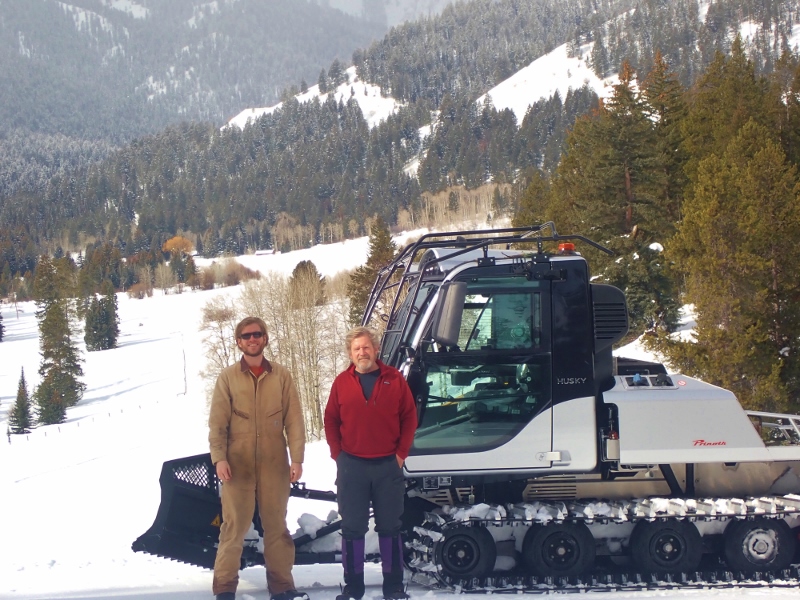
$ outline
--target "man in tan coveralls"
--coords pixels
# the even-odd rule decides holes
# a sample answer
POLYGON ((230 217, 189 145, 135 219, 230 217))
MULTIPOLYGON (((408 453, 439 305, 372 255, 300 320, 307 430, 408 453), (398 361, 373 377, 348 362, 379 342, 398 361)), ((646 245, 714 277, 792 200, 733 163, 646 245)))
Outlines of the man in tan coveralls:
POLYGON ((239 570, 244 537, 250 527, 257 502, 264 531, 264 555, 267 571, 267 584, 272 600, 308 600, 308 596, 296 590, 291 572, 295 554, 294 543, 287 529, 285 520, 291 482, 298 481, 302 474, 305 440, 303 417, 296 387, 288 370, 281 365, 267 361, 263 354, 268 341, 266 324, 258 317, 247 317, 238 324, 235 331, 237 344, 243 355, 240 362, 226 368, 219 375, 213 395, 209 419, 209 438, 211 457, 222 485, 222 524, 214 569, 213 590, 217 600, 234 600, 239 577, 239 570))

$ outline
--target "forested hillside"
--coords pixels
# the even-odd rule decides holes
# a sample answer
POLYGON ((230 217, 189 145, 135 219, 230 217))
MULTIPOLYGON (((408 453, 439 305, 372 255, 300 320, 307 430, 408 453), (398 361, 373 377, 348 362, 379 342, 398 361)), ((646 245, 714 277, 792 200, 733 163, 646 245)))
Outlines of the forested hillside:
POLYGON ((348 61, 354 49, 365 45, 385 33, 382 25, 304 0, 237 0, 211 3, 198 0, 150 0, 146 2, 111 3, 104 0, 2 0, 0 12, 0 199, 19 193, 42 193, 49 179, 106 157, 112 148, 183 121, 206 121, 219 124, 248 106, 277 101, 283 90, 304 80, 316 81, 322 67, 337 59, 348 61))
POLYGON ((115 10, 100 0, 75 0, 65 3, 48 0, 3 0, 0 24, 0 54, 3 58, 0 73, 0 132, 18 129, 119 142, 146 133, 152 133, 180 120, 205 120, 218 123, 249 105, 277 101, 283 89, 302 80, 315 81, 321 68, 336 58, 347 61, 354 50, 384 33, 377 25, 303 0, 242 1, 205 3, 194 0, 152 0, 131 5, 139 9, 132 13, 115 10))

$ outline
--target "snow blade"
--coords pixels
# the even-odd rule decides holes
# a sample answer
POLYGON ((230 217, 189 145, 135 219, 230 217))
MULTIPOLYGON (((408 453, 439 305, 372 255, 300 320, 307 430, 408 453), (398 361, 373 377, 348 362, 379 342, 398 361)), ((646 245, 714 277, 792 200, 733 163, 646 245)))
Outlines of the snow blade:
MULTIPOLYGON (((152 526, 132 544, 132 551, 146 553, 206 568, 213 568, 222 520, 222 511, 219 493, 219 481, 209 453, 164 462, 160 478, 161 500, 156 518, 152 526)), ((297 551, 295 559, 296 564, 308 564, 337 562, 341 561, 339 552, 297 551)), ((293 483, 290 492, 291 497, 336 502, 335 492, 309 489, 302 483, 293 483)), ((338 520, 318 530, 315 534, 300 535, 294 538, 295 547, 300 547, 324 536, 337 532, 342 524, 338 520)), ((246 543, 242 551, 241 568, 265 563, 263 557, 254 545, 246 543)), ((257 506, 254 517, 254 528, 263 536, 257 506)))
MULTIPOLYGON (((132 544, 133 552, 143 552, 206 568, 213 568, 222 515, 216 474, 209 453, 164 462, 160 476, 161 500, 156 518, 151 528, 132 544)), ((244 547, 242 558, 242 567, 263 563, 263 556, 253 548, 244 547)))

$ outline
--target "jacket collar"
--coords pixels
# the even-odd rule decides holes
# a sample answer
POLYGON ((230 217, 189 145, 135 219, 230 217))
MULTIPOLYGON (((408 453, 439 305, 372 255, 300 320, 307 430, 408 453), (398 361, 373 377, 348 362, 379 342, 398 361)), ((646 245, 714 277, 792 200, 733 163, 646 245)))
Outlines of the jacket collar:
MULTIPOLYGON (((265 373, 272 373, 272 366, 270 362, 262 355, 261 367, 265 373)), ((250 368, 243 355, 240 361, 240 368, 242 372, 249 372, 250 368)))

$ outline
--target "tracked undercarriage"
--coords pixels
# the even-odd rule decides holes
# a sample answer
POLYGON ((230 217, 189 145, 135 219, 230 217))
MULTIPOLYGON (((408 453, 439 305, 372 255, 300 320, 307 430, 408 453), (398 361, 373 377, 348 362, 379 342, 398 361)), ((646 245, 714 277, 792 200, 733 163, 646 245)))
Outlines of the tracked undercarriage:
POLYGON ((800 495, 751 499, 705 499, 701 500, 655 499, 636 501, 590 502, 542 502, 510 506, 488 505, 466 508, 448 508, 427 515, 423 525, 415 528, 408 545, 408 565, 420 583, 469 592, 500 592, 605 589, 641 589, 665 587, 698 587, 744 585, 797 586, 799 580, 794 529, 800 522, 800 495))

